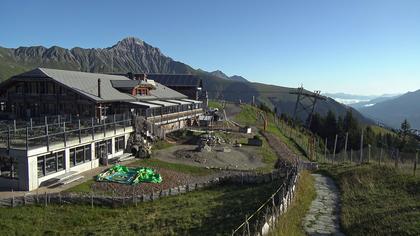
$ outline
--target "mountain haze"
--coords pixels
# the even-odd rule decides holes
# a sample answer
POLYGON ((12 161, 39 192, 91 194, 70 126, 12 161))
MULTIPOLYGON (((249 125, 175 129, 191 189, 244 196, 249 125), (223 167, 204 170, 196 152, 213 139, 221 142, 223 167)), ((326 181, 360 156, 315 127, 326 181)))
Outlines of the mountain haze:
POLYGON ((404 119, 407 119, 413 128, 420 129, 420 90, 418 90, 413 92, 409 92, 400 96, 395 97, 395 98, 380 102, 372 106, 361 108, 358 110, 363 114, 371 118, 381 122, 385 124, 394 128, 399 128, 404 119))
MULTIPOLYGON (((251 102, 254 95, 257 102, 263 102, 272 108, 276 107, 280 113, 292 114, 297 96, 288 93, 294 89, 284 87, 251 82, 240 76, 235 75, 230 77, 221 71, 207 72, 199 69, 195 69, 181 62, 175 61, 161 52, 159 48, 154 47, 139 39, 130 37, 120 41, 112 47, 86 49, 78 47, 67 49, 56 46, 48 48, 41 46, 10 48, 0 47, 0 80, 4 80, 12 76, 37 67, 42 67, 101 73, 125 73, 129 72, 142 73, 193 74, 199 76, 203 81, 205 88, 209 93, 210 98, 217 98, 235 101, 251 102)), ((344 116, 345 112, 350 108, 331 99, 325 101, 319 101, 315 111, 324 116, 330 109, 338 115, 344 116)), ((359 113, 353 109, 354 116, 364 122, 370 122, 359 113)))

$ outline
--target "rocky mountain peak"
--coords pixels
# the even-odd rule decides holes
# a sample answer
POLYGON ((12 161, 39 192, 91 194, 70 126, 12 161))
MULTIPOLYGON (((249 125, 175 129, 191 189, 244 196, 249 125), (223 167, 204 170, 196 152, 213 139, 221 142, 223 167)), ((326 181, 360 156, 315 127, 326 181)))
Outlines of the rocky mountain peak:
POLYGON ((229 75, 228 77, 226 74, 219 70, 214 71, 209 73, 219 78, 225 79, 229 79, 229 75))
POLYGON ((128 37, 121 40, 122 41, 117 42, 117 44, 112 47, 114 48, 116 47, 121 48, 131 48, 149 46, 142 40, 138 38, 134 37, 128 37))

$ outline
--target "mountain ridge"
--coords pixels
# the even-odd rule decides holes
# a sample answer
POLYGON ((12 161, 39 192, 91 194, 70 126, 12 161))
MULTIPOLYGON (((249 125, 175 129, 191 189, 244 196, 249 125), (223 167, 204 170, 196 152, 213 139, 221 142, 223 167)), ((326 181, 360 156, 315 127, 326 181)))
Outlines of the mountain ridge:
MULTIPOLYGON (((79 47, 75 47, 68 49, 57 46, 48 48, 41 46, 12 48, 10 49, 0 47, 0 81, 12 76, 37 67, 41 67, 99 73, 125 73, 130 72, 143 73, 193 74, 199 76, 203 81, 204 86, 209 93, 210 98, 234 101, 251 102, 255 96, 257 102, 264 103, 272 108, 277 107, 280 112, 292 115, 296 99, 295 95, 289 93, 295 89, 246 81, 243 77, 234 75, 230 77, 223 73, 228 79, 221 78, 209 72, 199 69, 195 69, 184 63, 176 61, 162 53, 160 49, 148 44, 142 40, 133 37, 129 37, 121 40, 110 47, 104 48, 93 48, 87 49, 79 47)), ((338 103, 331 99, 326 101, 319 102, 316 111, 324 116, 330 109, 342 117, 349 108, 338 103)), ((366 123, 370 121, 354 110, 355 116, 366 123)))

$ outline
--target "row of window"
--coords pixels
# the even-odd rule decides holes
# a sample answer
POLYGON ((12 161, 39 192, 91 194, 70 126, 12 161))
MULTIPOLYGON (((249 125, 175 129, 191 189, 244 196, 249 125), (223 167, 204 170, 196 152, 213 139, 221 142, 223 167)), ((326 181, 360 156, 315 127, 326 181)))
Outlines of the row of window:
POLYGON ((86 162, 90 162, 92 157, 91 156, 91 149, 90 145, 87 145, 79 147, 71 149, 70 150, 70 165, 71 167, 76 166, 82 164, 86 162))
POLYGON ((65 169, 65 166, 64 151, 60 152, 59 152, 42 156, 39 156, 37 162, 38 173, 38 177, 46 176, 46 175, 60 171, 65 169))
POLYGON ((119 136, 121 137, 116 137, 115 140, 115 152, 123 151, 125 148, 125 136, 119 136))
POLYGON ((188 105, 178 105, 166 107, 161 107, 144 109, 140 109, 139 114, 140 115, 144 116, 149 117, 155 116, 168 114, 185 111, 189 111, 194 109, 198 109, 202 107, 202 104, 192 104, 188 105))
POLYGON ((95 143, 95 151, 96 157, 97 159, 105 157, 112 154, 112 143, 111 139, 110 139, 95 143))
POLYGON ((74 95, 73 91, 68 90, 63 87, 58 85, 53 82, 41 81, 43 82, 19 82, 9 89, 10 92, 13 92, 21 94, 25 93, 30 94, 59 94, 63 95, 66 94, 70 95, 74 95))
POLYGON ((15 158, 4 156, 0 156, 0 177, 16 179, 18 178, 18 164, 15 158))
MULTIPOLYGON (((37 161, 38 177, 41 177, 64 170, 66 168, 65 164, 64 151, 55 153, 41 156, 38 157, 37 161)), ((90 162, 92 159, 91 145, 86 145, 78 147, 69 149, 70 167, 73 167, 85 163, 90 162)), ((100 142, 95 143, 95 148, 96 158, 100 158, 112 154, 112 140, 108 139, 100 142)), ((125 136, 115 137, 115 153, 125 149, 125 136)), ((10 176, 11 171, 8 171, 8 172, 10 176)), ((5 168, 1 168, 1 170, 5 170, 5 168)), ((14 170, 13 173, 16 171, 12 168, 14 170)))

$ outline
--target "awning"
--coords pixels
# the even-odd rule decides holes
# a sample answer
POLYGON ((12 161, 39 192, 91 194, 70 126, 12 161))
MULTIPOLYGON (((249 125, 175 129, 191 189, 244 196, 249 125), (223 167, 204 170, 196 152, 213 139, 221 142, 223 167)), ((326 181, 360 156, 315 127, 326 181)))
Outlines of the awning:
POLYGON ((157 100, 153 100, 149 101, 148 99, 147 103, 150 103, 160 105, 166 107, 172 106, 176 106, 179 105, 174 103, 163 101, 157 100))
POLYGON ((129 102, 129 103, 134 105, 141 106, 149 108, 154 108, 163 107, 160 105, 153 104, 142 102, 129 102))
POLYGON ((183 99, 181 100, 186 101, 191 103, 200 104, 204 102, 201 101, 189 99, 183 99))
POLYGON ((179 104, 184 105, 189 105, 193 102, 189 102, 181 100, 177 100, 173 99, 174 100, 166 100, 166 101, 179 104))

